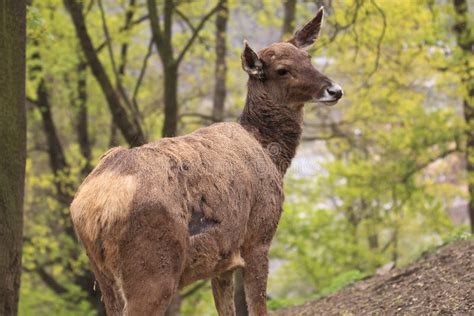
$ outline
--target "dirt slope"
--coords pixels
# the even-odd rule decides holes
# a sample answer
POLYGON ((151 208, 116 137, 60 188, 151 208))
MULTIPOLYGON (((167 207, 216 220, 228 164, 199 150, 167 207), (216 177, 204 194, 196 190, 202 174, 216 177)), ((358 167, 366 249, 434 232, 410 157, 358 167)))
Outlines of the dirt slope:
POLYGON ((425 315, 429 314, 454 315, 474 315, 474 240, 469 241, 458 241, 443 247, 432 253, 426 253, 416 262, 402 269, 395 269, 383 275, 375 276, 363 281, 358 282, 327 297, 298 306, 280 310, 271 315, 391 315, 395 314, 408 315, 425 315))

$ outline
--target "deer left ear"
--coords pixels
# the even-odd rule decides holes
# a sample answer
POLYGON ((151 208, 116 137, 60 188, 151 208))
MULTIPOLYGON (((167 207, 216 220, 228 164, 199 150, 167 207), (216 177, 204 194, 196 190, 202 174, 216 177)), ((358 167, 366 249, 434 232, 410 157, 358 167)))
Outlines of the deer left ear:
POLYGON ((287 41, 288 42, 299 48, 306 48, 314 44, 315 40, 318 38, 323 20, 324 12, 323 6, 318 11, 315 17, 302 28, 295 32, 292 38, 287 41))
POLYGON ((247 41, 245 39, 244 44, 244 49, 241 55, 242 69, 248 73, 250 77, 254 77, 263 80, 264 78, 263 62, 258 56, 256 52, 249 46, 247 41))

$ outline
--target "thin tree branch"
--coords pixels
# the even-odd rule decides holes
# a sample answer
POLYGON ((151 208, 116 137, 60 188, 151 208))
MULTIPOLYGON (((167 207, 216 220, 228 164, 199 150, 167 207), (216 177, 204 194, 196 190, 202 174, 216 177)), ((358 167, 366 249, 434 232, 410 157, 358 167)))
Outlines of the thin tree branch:
POLYGON ((103 6, 102 0, 97 0, 99 6, 104 34, 106 38, 106 42, 111 62, 112 68, 115 78, 117 88, 122 98, 133 114, 135 112, 131 103, 122 84, 121 79, 118 68, 117 68, 113 52, 112 44, 111 39, 106 20, 104 7, 103 6))
POLYGON ((196 292, 207 284, 207 280, 205 280, 198 282, 196 285, 186 292, 181 295, 181 296, 183 299, 190 296, 196 292))
MULTIPOLYGON (((120 59, 120 64, 118 68, 118 73, 121 78, 125 73, 125 71, 127 60, 128 46, 128 42, 124 41, 121 46, 120 53, 121 61, 120 59)), ((125 20, 124 24, 122 28, 125 30, 129 30, 135 11, 134 7, 135 5, 136 0, 129 0, 129 4, 125 14, 125 20)))
POLYGON ((196 29, 188 17, 180 10, 176 7, 175 6, 174 10, 178 15, 185 23, 190 29, 192 32, 196 32, 196 29))
MULTIPOLYGON (((118 70, 118 80, 117 87, 121 92, 124 96, 128 106, 130 107, 133 116, 132 118, 137 125, 141 125, 142 123, 141 117, 136 100, 129 100, 128 96, 122 84, 122 79, 125 74, 125 72, 127 61, 129 43, 126 41, 124 41, 121 46, 120 55, 121 58, 120 63, 118 70)), ((124 24, 122 28, 125 30, 129 30, 131 27, 132 20, 135 12, 134 8, 137 0, 129 0, 129 5, 125 15, 125 20, 124 24)))
POLYGON ((193 32, 190 39, 188 41, 178 56, 176 60, 176 64, 179 65, 182 60, 194 41, 197 37, 207 21, 220 9, 221 4, 219 1, 214 8, 203 17, 198 25, 193 32))
POLYGON ((135 85, 133 92, 132 98, 132 102, 136 108, 137 106, 137 97, 142 84, 143 79, 145 75, 148 63, 148 61, 152 54, 153 50, 153 39, 150 39, 147 52, 143 61, 142 66, 140 70, 139 76, 135 85))
POLYGON ((418 172, 426 168, 433 163, 439 160, 439 159, 443 159, 454 153, 460 153, 460 152, 459 148, 455 148, 449 149, 442 152, 438 155, 434 157, 432 157, 426 161, 416 165, 410 170, 405 174, 401 180, 401 182, 405 182, 412 176, 418 172))
POLYGON ((381 50, 381 46, 383 39, 384 38, 387 26, 387 22, 385 13, 375 1, 376 0, 371 0, 372 3, 380 14, 382 18, 383 23, 381 32, 379 37, 377 41, 377 49, 376 58, 375 62, 374 67, 370 73, 369 72, 367 79, 364 81, 367 82, 378 69, 380 61, 381 50))
POLYGON ((35 271, 44 283, 52 290, 57 294, 59 295, 64 294, 70 292, 58 282, 42 267, 38 267, 35 271))

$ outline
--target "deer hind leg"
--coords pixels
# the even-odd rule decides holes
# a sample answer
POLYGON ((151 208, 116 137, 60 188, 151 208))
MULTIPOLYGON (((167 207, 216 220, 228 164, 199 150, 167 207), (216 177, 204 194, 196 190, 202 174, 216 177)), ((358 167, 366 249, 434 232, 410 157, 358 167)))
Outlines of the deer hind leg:
POLYGON ((126 234, 127 238, 119 251, 120 272, 119 279, 125 300, 124 314, 132 316, 145 315, 164 315, 178 289, 180 278, 184 268, 188 244, 186 226, 181 223, 171 216, 167 216, 161 212, 144 212, 132 220, 133 225, 126 234))
POLYGON ((243 256, 246 265, 243 271, 244 273, 244 285, 247 304, 248 306, 249 314, 253 316, 262 316, 267 315, 266 300, 266 291, 268 272, 268 250, 269 246, 265 245, 261 245, 247 250, 243 252, 243 256))
POLYGON ((122 314, 124 306, 124 302, 121 294, 118 289, 113 280, 100 270, 95 263, 91 261, 95 277, 97 282, 98 282, 101 293, 101 299, 105 306, 106 311, 108 315, 118 315, 122 314))
POLYGON ((218 312, 219 316, 234 316, 235 314, 234 296, 233 275, 233 271, 227 271, 219 276, 215 277, 211 280, 215 305, 218 312))

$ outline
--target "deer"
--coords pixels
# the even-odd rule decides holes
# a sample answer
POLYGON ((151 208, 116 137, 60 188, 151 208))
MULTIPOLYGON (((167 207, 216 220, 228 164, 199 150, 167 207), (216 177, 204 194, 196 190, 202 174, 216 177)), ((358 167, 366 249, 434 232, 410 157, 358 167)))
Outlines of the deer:
POLYGON ((130 149, 119 147, 111 149, 102 156, 98 164, 80 186, 70 207, 70 213, 75 230, 84 247, 102 294, 102 298, 108 315, 163 315, 177 291, 198 280, 210 279, 216 308, 220 315, 235 315, 233 296, 233 270, 242 268, 247 305, 250 315, 267 315, 266 298, 270 246, 282 212, 283 195, 283 178, 295 154, 302 134, 304 103, 316 103, 329 106, 337 103, 343 95, 342 88, 317 70, 312 64, 307 48, 313 45, 319 34, 324 14, 322 7, 312 20, 294 34, 288 41, 275 43, 256 52, 245 41, 241 56, 242 68, 248 75, 248 90, 244 108, 237 122, 222 122, 201 128, 188 135, 163 139, 130 149))

